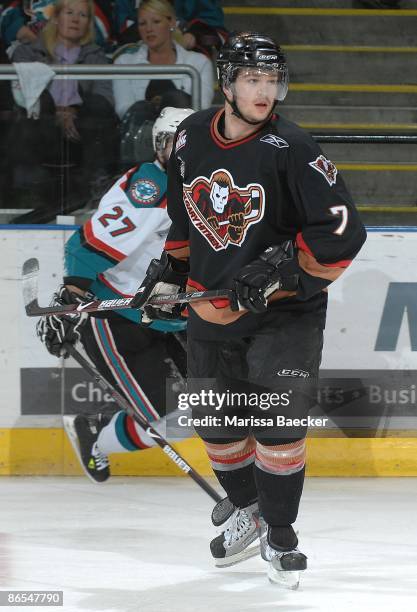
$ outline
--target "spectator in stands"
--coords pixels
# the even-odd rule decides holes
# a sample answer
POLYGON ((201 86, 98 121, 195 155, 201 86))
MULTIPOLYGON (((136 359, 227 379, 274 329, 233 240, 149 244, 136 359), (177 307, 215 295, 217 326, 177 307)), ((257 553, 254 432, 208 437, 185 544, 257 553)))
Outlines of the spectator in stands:
MULTIPOLYGON (((82 80, 67 79, 53 81, 41 96, 41 112, 38 120, 23 118, 12 125, 11 136, 12 143, 11 156, 15 170, 20 167, 20 177, 33 173, 35 167, 42 170, 65 166, 78 168, 79 188, 86 188, 104 175, 112 174, 117 164, 117 120, 113 107, 112 87, 110 80, 82 80)), ((12 55, 12 62, 40 62, 48 64, 104 64, 109 63, 102 49, 94 43, 94 8, 92 0, 57 0, 53 14, 36 41, 19 44, 12 55)), ((87 195, 87 190, 83 189, 82 193, 87 195)))
POLYGON ((135 43, 139 41, 139 35, 137 25, 137 18, 139 3, 135 0, 114 0, 114 27, 115 37, 119 45, 123 45, 131 43, 135 43))
MULTIPOLYGON (((3 4, 3 10, 0 15, 0 36, 4 41, 6 48, 19 42, 35 42, 39 33, 47 23, 54 11, 55 0, 33 0, 30 10, 24 6, 23 0, 6 0, 3 4)), ((95 42, 101 46, 105 46, 111 37, 111 32, 113 17, 112 0, 94 0, 94 22, 95 42)))
MULTIPOLYGON (((179 28, 183 35, 181 39, 177 41, 188 50, 199 51, 211 56, 214 50, 219 48, 226 39, 228 34, 225 28, 223 11, 219 0, 175 0, 170 3, 174 5, 179 28)), ((137 25, 137 0, 115 0, 114 6, 115 14, 115 31, 119 45, 139 41, 139 36, 137 25)))
MULTIPOLYGON (((201 54, 186 50, 173 39, 176 34, 176 16, 172 4, 167 0, 143 0, 140 5, 138 13, 138 30, 143 43, 125 48, 122 53, 116 57, 115 64, 152 64, 156 65, 171 64, 187 64, 196 68, 201 77, 202 87, 202 107, 206 108, 210 106, 213 96, 213 74, 211 62, 201 54)), ((136 103, 136 111, 142 113, 144 119, 154 119, 158 116, 160 109, 166 106, 181 107, 191 107, 191 78, 187 76, 179 76, 170 80, 146 79, 114 80, 113 85, 115 98, 116 110, 120 118, 136 103)))
POLYGON ((202 52, 209 56, 213 56, 213 51, 217 51, 224 43, 228 36, 228 33, 224 26, 224 14, 219 0, 175 0, 175 6, 180 28, 183 34, 183 39, 182 43, 186 49, 202 52))

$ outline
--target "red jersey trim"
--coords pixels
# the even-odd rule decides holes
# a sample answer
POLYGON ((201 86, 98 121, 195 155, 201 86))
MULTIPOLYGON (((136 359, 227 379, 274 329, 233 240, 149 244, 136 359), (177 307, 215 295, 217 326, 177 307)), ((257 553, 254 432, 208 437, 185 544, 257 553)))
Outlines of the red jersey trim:
POLYGON ((182 248, 190 246, 189 245, 189 241, 166 241, 165 243, 164 250, 174 250, 182 248))
POLYGON ((208 289, 196 281, 193 280, 189 278, 188 277, 187 284, 194 288, 198 291, 205 291, 208 289))
MULTIPOLYGON (((311 256, 315 258, 315 257, 311 250, 305 242, 303 238, 301 231, 296 237, 296 243, 299 248, 311 256)), ((341 260, 334 263, 323 263, 319 262, 322 266, 326 267, 337 268, 346 268, 351 264, 352 260, 341 260)))
POLYGON ((218 127, 218 123, 222 114, 224 113, 224 109, 220 109, 214 116, 211 122, 210 127, 210 133, 213 140, 218 146, 224 149, 228 149, 239 146, 251 140, 253 140, 264 127, 267 121, 260 126, 257 130, 248 136, 242 139, 232 140, 228 140, 223 137, 220 133, 218 127))
MULTIPOLYGON (((217 299, 213 300, 210 300, 210 304, 212 304, 214 308, 219 309, 225 308, 230 306, 230 301, 227 299, 217 299)), ((187 283, 187 284, 198 291, 205 291, 208 289, 193 279, 188 278, 187 283)))
POLYGON ((128 415, 125 421, 126 430, 128 435, 133 443, 141 449, 145 449, 149 447, 144 444, 138 435, 133 418, 128 415))
POLYGON ((104 276, 102 272, 98 275, 98 279, 105 285, 113 291, 122 297, 127 298, 133 297, 133 295, 124 293, 115 288, 104 276))
POLYGON ((305 242, 303 238, 302 234, 301 232, 296 235, 296 243, 298 247, 299 248, 307 253, 313 257, 315 257, 314 256, 311 250, 305 242))
POLYGON ((121 183, 120 184, 120 188, 126 191, 126 189, 125 189, 130 178, 139 167, 138 165, 128 170, 125 174, 125 180, 121 183))
POLYGON ((95 248, 97 250, 105 253, 113 259, 120 262, 125 259, 126 255, 119 251, 111 247, 99 239, 94 236, 91 219, 84 224, 83 229, 84 236, 88 244, 95 248))

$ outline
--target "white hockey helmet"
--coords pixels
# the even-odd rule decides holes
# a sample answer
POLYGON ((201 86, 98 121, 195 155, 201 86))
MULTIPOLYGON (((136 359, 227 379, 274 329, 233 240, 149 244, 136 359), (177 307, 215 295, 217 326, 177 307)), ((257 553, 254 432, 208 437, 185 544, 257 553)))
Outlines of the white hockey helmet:
POLYGON ((179 124, 186 118, 195 112, 193 109, 187 108, 183 108, 165 107, 155 121, 152 131, 152 139, 155 152, 165 149, 168 136, 174 135, 179 124))

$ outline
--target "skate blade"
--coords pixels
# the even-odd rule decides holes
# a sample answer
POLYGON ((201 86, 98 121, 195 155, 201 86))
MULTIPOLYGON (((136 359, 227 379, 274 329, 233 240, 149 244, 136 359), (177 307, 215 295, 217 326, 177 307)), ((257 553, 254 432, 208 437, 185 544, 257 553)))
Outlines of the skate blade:
POLYGON ((283 587, 292 590, 297 590, 299 586, 300 578, 300 571, 292 571, 276 570, 269 562, 267 574, 269 581, 273 584, 278 584, 283 587))
POLYGON ((242 562, 256 555, 260 554, 260 544, 258 541, 254 546, 246 548, 244 551, 228 557, 220 559, 215 559, 215 566, 224 568, 232 566, 242 562))
POLYGON ((82 469, 85 474, 93 483, 98 484, 104 484, 96 480, 95 480, 85 468, 81 456, 81 454, 78 442, 78 437, 75 430, 74 423, 76 416, 63 415, 63 424, 69 440, 73 448, 82 469))

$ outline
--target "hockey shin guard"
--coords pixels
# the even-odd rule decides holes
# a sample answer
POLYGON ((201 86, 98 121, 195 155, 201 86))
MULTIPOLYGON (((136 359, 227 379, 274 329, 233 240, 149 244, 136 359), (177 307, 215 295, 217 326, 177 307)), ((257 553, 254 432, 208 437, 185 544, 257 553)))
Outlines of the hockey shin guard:
POLYGON ((298 513, 298 509, 303 487, 305 468, 305 448, 306 440, 303 438, 298 440, 287 440, 283 443, 274 445, 263 445, 258 442, 256 447, 255 470, 255 476, 258 493, 259 504, 261 513, 268 525, 289 525, 295 522, 298 513))
POLYGON ((255 450, 256 442, 251 436, 240 441, 235 441, 223 444, 216 444, 205 441, 206 450, 213 469, 218 480, 226 492, 231 502, 238 507, 246 507, 257 499, 256 487, 253 470, 253 464, 255 456, 255 450))

